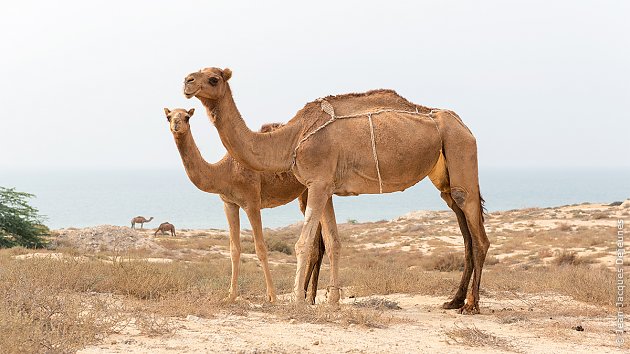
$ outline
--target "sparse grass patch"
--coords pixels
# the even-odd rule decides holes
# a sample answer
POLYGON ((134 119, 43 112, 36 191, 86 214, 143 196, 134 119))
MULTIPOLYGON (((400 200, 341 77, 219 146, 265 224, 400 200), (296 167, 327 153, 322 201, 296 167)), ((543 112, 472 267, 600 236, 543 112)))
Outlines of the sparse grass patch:
MULTIPOLYGON (((55 282, 64 278, 50 275, 52 267, 30 267, 30 263, 37 263, 42 260, 30 260, 25 262, 13 261, 3 262, 0 272, 0 330, 0 346, 2 353, 26 353, 45 352, 58 353, 73 352, 90 343, 96 342, 112 331, 120 319, 120 313, 116 306, 89 293, 78 293, 67 290, 63 284, 55 282)), ((47 264, 59 261, 48 261, 47 264)))
POLYGON ((266 305, 262 307, 262 311, 271 313, 281 318, 309 323, 330 323, 344 326, 348 326, 352 324, 370 328, 386 328, 389 324, 403 321, 390 315, 386 315, 385 311, 371 308, 360 308, 350 305, 331 306, 324 304, 316 306, 308 306, 302 303, 291 303, 279 305, 266 305))
POLYGON ((506 351, 515 351, 515 348, 505 339, 493 335, 485 331, 479 329, 475 326, 463 326, 455 325, 454 328, 446 330, 445 333, 452 342, 448 344, 454 344, 471 347, 490 347, 506 351))
POLYGON ((492 255, 488 256, 487 256, 484 263, 485 266, 492 266, 500 263, 500 261, 496 256, 492 255))
POLYGON ((355 301, 352 305, 357 307, 368 308, 373 308, 379 310, 387 310, 385 309, 393 310, 397 310, 401 309, 397 302, 383 298, 375 297, 370 298, 359 301, 355 301))
POLYGON ((350 287, 347 295, 363 296, 379 294, 384 295, 395 293, 404 293, 434 295, 442 295, 449 294, 456 289, 460 274, 456 272, 446 272, 424 271, 418 267, 408 268, 404 265, 380 258, 367 259, 349 269, 342 269, 340 273, 341 277, 341 285, 350 287))
POLYGON ((267 246, 269 251, 275 251, 283 253, 289 255, 293 254, 293 246, 279 237, 273 236, 267 236, 266 239, 267 246))
POLYGON ((557 227, 556 229, 560 231, 565 232, 571 231, 572 227, 567 223, 560 223, 557 227))
POLYGON ((241 251, 242 253, 251 254, 255 254, 255 245, 253 241, 252 237, 241 237, 241 251))
POLYGON ((555 258, 553 262, 557 265, 578 265, 586 263, 584 259, 578 256, 576 252, 574 251, 561 250, 556 253, 555 258))
POLYGON ((427 261, 425 265, 425 269, 430 270, 436 270, 441 272, 462 271, 464 267, 464 255, 460 253, 460 254, 449 252, 450 253, 443 254, 436 256, 430 257, 427 261))

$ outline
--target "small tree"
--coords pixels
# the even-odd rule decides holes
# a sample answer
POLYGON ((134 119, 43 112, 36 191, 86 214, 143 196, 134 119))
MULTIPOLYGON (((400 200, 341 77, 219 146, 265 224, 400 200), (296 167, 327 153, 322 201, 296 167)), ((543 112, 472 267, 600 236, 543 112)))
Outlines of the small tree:
POLYGON ((0 187, 0 248, 4 248, 16 246, 21 246, 29 248, 36 248, 43 247, 46 243, 42 236, 49 234, 49 229, 43 225, 44 216, 39 215, 38 210, 28 204, 28 199, 35 196, 31 194, 17 191, 13 188, 8 188, 0 187))

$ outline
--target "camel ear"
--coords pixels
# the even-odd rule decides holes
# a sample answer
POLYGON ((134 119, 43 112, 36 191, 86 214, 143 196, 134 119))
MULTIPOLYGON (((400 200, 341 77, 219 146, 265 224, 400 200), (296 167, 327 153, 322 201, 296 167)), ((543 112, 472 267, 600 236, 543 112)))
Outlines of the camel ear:
POLYGON ((195 109, 194 108, 190 108, 192 109, 188 110, 188 112, 187 112, 189 116, 192 116, 194 113, 195 109))
POLYGON ((225 81, 227 81, 231 78, 232 74, 232 73, 231 69, 227 68, 226 68, 222 70, 222 75, 225 81))
POLYGON ((164 108, 164 111, 165 113, 167 117, 171 112, 168 108, 164 108))

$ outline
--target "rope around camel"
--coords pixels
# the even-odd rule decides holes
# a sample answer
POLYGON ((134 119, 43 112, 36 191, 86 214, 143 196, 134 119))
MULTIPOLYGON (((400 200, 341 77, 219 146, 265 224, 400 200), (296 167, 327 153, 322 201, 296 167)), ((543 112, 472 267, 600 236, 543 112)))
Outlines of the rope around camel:
POLYGON ((372 117, 379 114, 390 112, 416 115, 429 118, 434 124, 441 141, 440 148, 442 145, 442 139, 438 124, 434 119, 433 116, 436 112, 446 112, 457 119, 457 117, 451 112, 447 110, 432 109, 429 113, 419 113, 417 106, 415 111, 409 111, 393 109, 383 109, 372 112, 340 116, 336 116, 332 105, 327 101, 323 99, 318 99, 321 103, 321 110, 331 116, 331 118, 316 129, 312 131, 300 140, 295 148, 293 153, 292 166, 296 164, 297 151, 303 142, 307 140, 316 133, 335 121, 336 120, 341 119, 356 118, 366 116, 368 120, 370 131, 372 151, 376 169, 379 186, 379 193, 383 194, 383 186, 375 140, 374 127, 372 117))

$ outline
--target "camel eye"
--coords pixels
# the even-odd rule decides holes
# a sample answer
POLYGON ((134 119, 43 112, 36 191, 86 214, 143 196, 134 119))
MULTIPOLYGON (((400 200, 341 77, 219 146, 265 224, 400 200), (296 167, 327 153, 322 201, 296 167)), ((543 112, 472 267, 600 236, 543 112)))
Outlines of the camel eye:
POLYGON ((214 77, 211 77, 209 80, 210 85, 215 86, 218 84, 218 78, 214 77))

